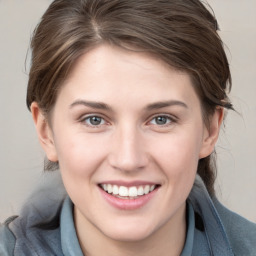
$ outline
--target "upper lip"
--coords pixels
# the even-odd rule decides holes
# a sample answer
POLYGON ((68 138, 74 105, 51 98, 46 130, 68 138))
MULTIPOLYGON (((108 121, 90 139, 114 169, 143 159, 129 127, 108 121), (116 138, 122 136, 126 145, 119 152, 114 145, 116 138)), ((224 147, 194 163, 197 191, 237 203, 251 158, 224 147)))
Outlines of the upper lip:
POLYGON ((109 181, 104 181, 99 183, 99 185, 102 184, 108 184, 122 186, 129 187, 133 186, 148 185, 160 185, 159 183, 148 181, 137 180, 133 181, 129 181, 115 180, 107 180, 109 181))

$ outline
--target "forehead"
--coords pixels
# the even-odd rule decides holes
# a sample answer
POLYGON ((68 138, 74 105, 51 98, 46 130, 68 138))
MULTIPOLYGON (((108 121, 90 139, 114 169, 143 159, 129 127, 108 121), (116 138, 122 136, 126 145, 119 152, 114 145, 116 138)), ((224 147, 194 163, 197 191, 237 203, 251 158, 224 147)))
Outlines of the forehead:
POLYGON ((190 77, 187 73, 177 70, 171 67, 163 61, 156 57, 146 53, 124 49, 107 45, 101 45, 91 50, 80 57, 74 65, 72 71, 63 85, 58 98, 64 95, 69 98, 84 97, 89 100, 110 101, 114 98, 116 102, 119 97, 122 101, 123 97, 132 100, 138 99, 140 101, 153 101, 176 99, 181 99, 187 101, 198 99, 193 88, 190 77))

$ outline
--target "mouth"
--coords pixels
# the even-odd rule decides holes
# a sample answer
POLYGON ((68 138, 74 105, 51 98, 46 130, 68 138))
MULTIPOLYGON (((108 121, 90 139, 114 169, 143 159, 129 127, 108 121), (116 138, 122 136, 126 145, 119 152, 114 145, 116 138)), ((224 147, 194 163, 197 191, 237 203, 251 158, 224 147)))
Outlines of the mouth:
POLYGON ((99 186, 102 190, 111 195, 117 198, 123 199, 126 200, 137 199, 142 197, 151 193, 160 187, 160 185, 158 184, 150 184, 134 186, 125 186, 121 185, 121 186, 114 184, 109 184, 105 183, 103 184, 99 184, 99 186))

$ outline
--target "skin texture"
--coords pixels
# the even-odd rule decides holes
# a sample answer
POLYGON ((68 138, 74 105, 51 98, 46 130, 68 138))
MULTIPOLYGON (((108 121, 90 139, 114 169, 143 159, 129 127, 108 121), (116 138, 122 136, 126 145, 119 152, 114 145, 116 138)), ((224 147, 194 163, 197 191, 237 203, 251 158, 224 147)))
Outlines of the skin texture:
POLYGON ((74 204, 74 220, 82 250, 87 255, 136 255, 166 255, 179 255, 184 245, 186 233, 185 208, 185 201, 193 185, 199 159, 207 156, 213 151, 218 135, 223 116, 223 109, 217 109, 211 120, 209 130, 203 123, 200 102, 186 73, 175 70, 155 57, 142 53, 134 52, 106 45, 101 45, 84 54, 75 64, 71 73, 61 89, 51 114, 50 125, 35 102, 30 106, 41 144, 45 151, 49 160, 59 162, 61 174, 67 191, 74 204), (121 210, 114 207, 105 200, 98 185, 110 181, 133 182, 140 181, 161 185, 152 197, 144 206, 134 210, 121 210), (91 116, 97 116, 99 124, 93 125, 91 116), (158 123, 156 117, 165 117, 165 124, 158 123), (87 102, 98 103, 93 105, 87 102))

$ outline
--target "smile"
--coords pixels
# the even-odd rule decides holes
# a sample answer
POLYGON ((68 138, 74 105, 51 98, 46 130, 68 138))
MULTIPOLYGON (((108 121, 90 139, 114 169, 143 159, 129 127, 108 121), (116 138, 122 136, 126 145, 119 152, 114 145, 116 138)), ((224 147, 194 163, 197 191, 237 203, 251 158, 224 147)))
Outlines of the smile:
POLYGON ((126 186, 122 186, 110 184, 100 184, 100 186, 104 191, 113 196, 123 199, 135 199, 148 194, 155 190, 159 185, 148 185, 132 186, 128 187, 126 186))

